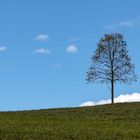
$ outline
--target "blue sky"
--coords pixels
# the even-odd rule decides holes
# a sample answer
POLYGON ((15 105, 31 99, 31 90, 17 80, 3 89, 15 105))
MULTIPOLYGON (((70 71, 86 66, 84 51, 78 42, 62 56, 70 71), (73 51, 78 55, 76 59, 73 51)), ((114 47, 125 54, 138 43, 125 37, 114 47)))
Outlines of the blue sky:
MULTIPOLYGON (((120 32, 123 33, 128 44, 129 53, 132 57, 132 61, 136 64, 136 73, 140 76, 140 62, 139 64, 140 56, 139 54, 140 50, 140 1, 136 0, 132 1, 128 0, 120 0, 116 1, 110 0, 102 1, 104 0, 72 0, 68 1, 64 0, 11 0, 0 0, 0 110, 15 110, 64 107, 78 106, 84 102, 91 100, 96 102, 101 100, 110 98, 110 92, 107 85, 101 85, 93 84, 87 85, 85 80, 87 71, 90 64, 90 58, 96 48, 96 45, 99 39, 106 33, 120 32)), ((122 94, 140 92, 140 79, 138 82, 131 85, 121 85, 117 84, 115 95, 116 97, 122 94)))

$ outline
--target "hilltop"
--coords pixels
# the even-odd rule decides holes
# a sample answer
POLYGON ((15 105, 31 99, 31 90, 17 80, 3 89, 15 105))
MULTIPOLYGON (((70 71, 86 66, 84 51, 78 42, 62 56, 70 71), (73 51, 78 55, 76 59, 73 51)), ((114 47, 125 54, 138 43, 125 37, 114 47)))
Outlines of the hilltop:
POLYGON ((27 111, 7 112, 0 112, 0 139, 3 140, 116 140, 140 140, 140 103, 120 103, 122 104, 106 105, 89 107, 71 108, 60 109, 38 110, 27 111))

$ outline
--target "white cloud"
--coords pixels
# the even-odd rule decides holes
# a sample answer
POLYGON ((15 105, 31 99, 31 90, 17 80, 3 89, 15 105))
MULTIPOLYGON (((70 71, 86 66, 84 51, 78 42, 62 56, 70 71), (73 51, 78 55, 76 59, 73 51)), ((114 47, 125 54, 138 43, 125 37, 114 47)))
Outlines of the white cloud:
POLYGON ((120 22, 119 25, 125 27, 131 27, 135 24, 134 23, 133 21, 122 21, 124 22, 120 22))
POLYGON ((116 98, 115 97, 115 102, 140 102, 140 93, 132 93, 134 94, 129 94, 121 95, 116 98))
MULTIPOLYGON (((126 94, 124 95, 122 94, 115 98, 114 101, 116 103, 131 102, 140 102, 140 93, 134 93, 130 94, 126 94)), ((109 99, 105 100, 101 100, 97 102, 92 101, 88 101, 83 103, 80 105, 81 107, 84 106, 92 106, 97 105, 110 104, 111 102, 111 100, 109 99)))
POLYGON ((121 27, 130 28, 134 26, 140 25, 140 17, 139 16, 131 20, 122 21, 117 23, 112 24, 104 25, 102 28, 106 29, 111 30, 117 29, 121 27))
POLYGON ((71 45, 66 48, 66 52, 69 53, 73 54, 78 52, 78 50, 76 46, 75 45, 71 45))
POLYGON ((86 102, 85 102, 80 105, 81 107, 86 106, 94 106, 95 104, 96 103, 92 101, 88 101, 86 102))
POLYGON ((39 54, 51 54, 51 51, 49 49, 45 48, 39 48, 37 49, 36 50, 35 48, 34 53, 39 54))
POLYGON ((0 46, 0 52, 3 52, 7 50, 7 47, 5 46, 0 46))
POLYGON ((35 40, 40 41, 44 41, 42 42, 47 41, 49 40, 49 36, 46 34, 40 34, 36 36, 35 39, 35 40))

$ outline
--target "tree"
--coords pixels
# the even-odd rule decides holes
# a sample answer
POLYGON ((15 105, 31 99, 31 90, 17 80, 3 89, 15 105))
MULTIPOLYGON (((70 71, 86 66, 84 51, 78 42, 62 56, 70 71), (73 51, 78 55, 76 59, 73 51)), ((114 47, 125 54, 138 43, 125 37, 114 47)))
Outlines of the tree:
POLYGON ((124 42, 123 35, 119 33, 114 33, 112 34, 105 34, 103 38, 101 38, 101 39, 97 45, 97 49, 95 50, 95 54, 91 57, 92 59, 92 63, 90 67, 88 73, 87 71, 87 76, 86 80, 89 82, 96 82, 102 84, 110 84, 111 88, 111 99, 112 105, 114 102, 114 84, 117 82, 127 84, 137 80, 137 76, 134 72, 134 64, 131 63, 131 57, 128 55, 127 44, 125 40, 124 42))

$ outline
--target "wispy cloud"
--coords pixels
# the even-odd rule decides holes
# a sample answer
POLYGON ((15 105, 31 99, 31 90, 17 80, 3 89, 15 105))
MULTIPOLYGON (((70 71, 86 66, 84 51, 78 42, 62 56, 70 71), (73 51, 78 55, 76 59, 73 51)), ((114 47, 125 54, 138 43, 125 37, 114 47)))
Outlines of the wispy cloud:
POLYGON ((0 52, 3 52, 7 50, 7 47, 5 46, 0 46, 0 52))
POLYGON ((122 21, 124 22, 120 22, 119 25, 123 27, 128 27, 128 28, 133 26, 135 22, 131 21, 122 21))
POLYGON ((49 49, 45 48, 38 48, 34 50, 34 53, 37 54, 51 54, 51 51, 49 49))
POLYGON ((108 30, 112 30, 123 27, 124 28, 130 28, 135 26, 140 25, 140 17, 139 16, 131 20, 126 20, 116 23, 105 25, 101 28, 103 28, 108 30))
MULTIPOLYGON (((134 93, 130 94, 126 94, 124 95, 122 94, 120 95, 114 99, 115 103, 131 102, 140 102, 140 93, 134 93)), ((97 105, 110 104, 111 102, 111 100, 109 99, 105 100, 101 100, 97 102, 92 101, 88 101, 83 103, 80 105, 81 107, 84 106, 92 106, 97 105)))
POLYGON ((76 46, 74 45, 70 45, 66 48, 66 52, 72 54, 74 54, 78 52, 78 50, 76 46))
POLYGON ((35 40, 40 41, 42 42, 47 41, 49 40, 49 36, 46 34, 40 34, 36 36, 35 39, 35 40))

